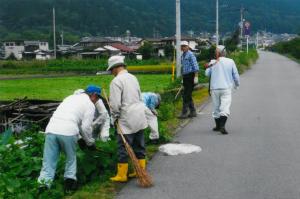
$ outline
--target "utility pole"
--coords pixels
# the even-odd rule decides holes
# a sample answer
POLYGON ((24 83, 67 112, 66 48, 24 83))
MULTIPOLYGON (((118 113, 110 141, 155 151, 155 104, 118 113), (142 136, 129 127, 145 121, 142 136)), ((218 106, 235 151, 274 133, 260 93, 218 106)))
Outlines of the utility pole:
POLYGON ((220 45, 219 44, 219 0, 216 0, 216 46, 220 45))
POLYGON ((244 19, 244 9, 242 5, 241 7, 240 14, 241 14, 240 29, 240 40, 241 48, 242 48, 243 34, 244 19))
POLYGON ((247 50, 247 55, 249 52, 249 35, 246 36, 247 48, 246 47, 247 50))
POLYGON ((61 35, 61 45, 64 45, 64 32, 62 30, 61 35))
POLYGON ((54 59, 56 59, 56 27, 55 24, 56 26, 55 21, 55 9, 53 6, 53 41, 54 55, 54 59))
POLYGON ((181 76, 181 17, 180 10, 181 6, 180 4, 180 0, 176 0, 176 76, 177 78, 181 76))
POLYGON ((258 49, 259 39, 259 33, 257 31, 256 40, 256 49, 258 49))

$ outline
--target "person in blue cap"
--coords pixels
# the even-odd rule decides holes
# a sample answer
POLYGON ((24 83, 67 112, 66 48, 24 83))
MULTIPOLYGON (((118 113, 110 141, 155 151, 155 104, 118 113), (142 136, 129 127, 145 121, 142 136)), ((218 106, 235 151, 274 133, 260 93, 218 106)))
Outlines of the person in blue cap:
MULTIPOLYGON (((101 95, 99 99, 95 104, 96 110, 93 122, 93 138, 97 140, 101 140, 103 143, 111 139, 109 137, 110 121, 109 106, 105 99, 104 99, 101 95)), ((84 143, 83 139, 80 139, 78 142, 81 149, 85 149, 86 148, 86 144, 84 143)), ((86 92, 84 89, 78 89, 73 93, 76 95, 86 92)))
POLYGON ((95 149, 94 139, 92 136, 92 127, 95 111, 95 103, 99 100, 101 93, 101 88, 93 85, 91 85, 86 88, 84 93, 73 95, 66 97, 53 114, 46 128, 45 132, 46 136, 45 141, 42 167, 38 181, 40 185, 39 190, 41 192, 51 187, 55 174, 56 167, 60 152, 63 152, 66 156, 66 163, 64 177, 64 187, 65 193, 70 193, 76 190, 77 186, 77 181, 76 174, 77 170, 76 149, 79 133, 87 145, 89 149, 95 149))
POLYGON ((146 92, 142 93, 142 98, 144 103, 146 107, 146 111, 145 111, 148 124, 149 127, 151 131, 149 135, 149 137, 151 141, 151 143, 156 144, 158 143, 159 135, 158 127, 158 123, 157 116, 158 114, 156 110, 157 109, 159 108, 161 100, 161 98, 160 94, 151 92, 146 92))

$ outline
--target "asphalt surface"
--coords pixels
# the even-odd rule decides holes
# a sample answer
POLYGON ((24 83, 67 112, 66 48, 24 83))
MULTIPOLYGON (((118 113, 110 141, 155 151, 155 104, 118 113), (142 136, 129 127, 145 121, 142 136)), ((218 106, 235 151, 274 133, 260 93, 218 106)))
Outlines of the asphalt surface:
POLYGON ((201 146, 202 152, 195 154, 176 156, 168 156, 158 153, 150 163, 148 168, 155 181, 155 186, 148 189, 139 188, 134 179, 124 187, 117 196, 118 199, 300 199, 300 193, 300 82, 300 65, 282 56, 267 52, 261 52, 259 61, 241 77, 241 88, 233 94, 232 114, 228 122, 227 128, 230 135, 221 135, 211 130, 214 124, 211 115, 211 103, 186 127, 179 133, 175 140, 180 142, 193 144, 201 146))

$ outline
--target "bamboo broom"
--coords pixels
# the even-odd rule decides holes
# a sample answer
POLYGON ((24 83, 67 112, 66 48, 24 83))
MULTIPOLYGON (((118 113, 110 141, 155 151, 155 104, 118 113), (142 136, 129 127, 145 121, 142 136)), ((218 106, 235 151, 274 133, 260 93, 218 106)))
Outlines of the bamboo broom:
MULTIPOLYGON (((126 140, 122 129, 117 120, 116 124, 119 135, 120 135, 123 142, 126 150, 133 164, 133 166, 136 172, 138 183, 140 186, 145 188, 150 187, 153 185, 152 177, 148 174, 146 170, 141 167, 137 158, 133 150, 126 140)), ((111 106, 107 96, 105 90, 103 89, 104 96, 111 110, 111 106)))

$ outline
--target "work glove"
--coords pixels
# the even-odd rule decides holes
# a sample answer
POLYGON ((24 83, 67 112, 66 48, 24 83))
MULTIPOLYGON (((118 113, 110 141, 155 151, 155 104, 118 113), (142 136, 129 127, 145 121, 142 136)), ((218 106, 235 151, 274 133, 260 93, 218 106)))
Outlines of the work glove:
POLYGON ((156 116, 158 115, 157 111, 154 109, 150 111, 156 116))
POLYGON ((197 85, 198 83, 198 76, 195 75, 194 80, 194 85, 197 85))
POLYGON ((87 146, 87 149, 91 151, 96 151, 97 149, 95 144, 91 144, 93 145, 87 146))
POLYGON ((215 65, 217 62, 218 61, 214 59, 209 62, 209 66, 215 65))
POLYGON ((206 69, 211 67, 217 63, 218 62, 214 59, 212 60, 208 63, 204 65, 206 69))
POLYGON ((85 141, 82 139, 80 139, 76 142, 78 142, 78 145, 81 150, 83 150, 87 149, 87 145, 85 141))
POLYGON ((110 137, 108 136, 100 136, 102 142, 106 142, 110 140, 110 137))

